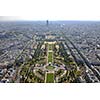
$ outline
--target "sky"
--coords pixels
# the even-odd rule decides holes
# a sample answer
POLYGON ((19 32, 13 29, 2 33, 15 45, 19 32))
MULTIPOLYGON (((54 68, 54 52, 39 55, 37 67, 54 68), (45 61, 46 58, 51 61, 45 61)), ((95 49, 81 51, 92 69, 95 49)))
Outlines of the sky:
POLYGON ((100 0, 0 0, 0 20, 31 20, 62 20, 100 20, 100 0))

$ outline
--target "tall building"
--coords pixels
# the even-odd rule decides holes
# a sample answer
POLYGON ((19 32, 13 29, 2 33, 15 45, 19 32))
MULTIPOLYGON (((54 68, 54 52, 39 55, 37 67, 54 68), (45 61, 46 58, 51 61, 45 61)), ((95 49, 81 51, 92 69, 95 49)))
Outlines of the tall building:
POLYGON ((46 23, 47 27, 49 25, 49 21, 47 19, 46 23))

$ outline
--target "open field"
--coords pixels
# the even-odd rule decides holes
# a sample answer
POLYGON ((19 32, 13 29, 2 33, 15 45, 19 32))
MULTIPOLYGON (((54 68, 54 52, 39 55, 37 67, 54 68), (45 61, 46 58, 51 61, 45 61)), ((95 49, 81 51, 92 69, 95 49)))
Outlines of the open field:
POLYGON ((46 79, 46 83, 54 83, 54 73, 47 73, 46 79))
POLYGON ((53 70, 55 68, 52 66, 47 66, 46 68, 50 70, 53 70))
POLYGON ((52 58, 53 54, 52 52, 48 52, 48 62, 52 62, 52 58))
POLYGON ((52 44, 49 44, 49 50, 52 50, 52 44))

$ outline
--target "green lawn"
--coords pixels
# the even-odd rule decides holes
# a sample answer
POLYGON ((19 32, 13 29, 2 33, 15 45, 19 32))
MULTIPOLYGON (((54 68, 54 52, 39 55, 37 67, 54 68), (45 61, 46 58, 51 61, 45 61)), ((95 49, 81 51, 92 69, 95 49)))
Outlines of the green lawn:
POLYGON ((54 83, 54 73, 47 73, 46 82, 47 83, 54 83))
POLYGON ((52 50, 52 44, 49 44, 49 50, 52 50))
POLYGON ((48 62, 52 62, 52 60, 53 52, 48 52, 48 62))
POLYGON ((55 68, 52 66, 47 66, 46 68, 50 70, 53 70, 55 68))

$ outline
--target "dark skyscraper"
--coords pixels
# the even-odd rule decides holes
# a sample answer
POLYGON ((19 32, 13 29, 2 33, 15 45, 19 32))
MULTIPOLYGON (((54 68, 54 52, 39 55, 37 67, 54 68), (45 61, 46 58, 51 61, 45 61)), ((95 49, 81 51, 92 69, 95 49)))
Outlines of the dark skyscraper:
POLYGON ((47 19, 46 23, 47 27, 49 25, 49 21, 47 19))

